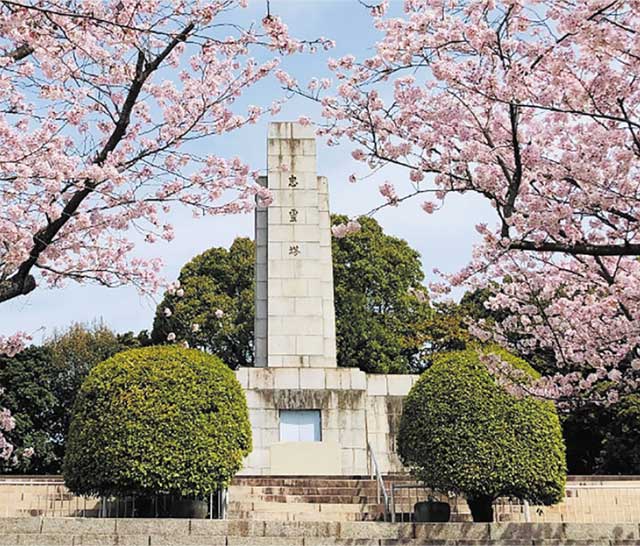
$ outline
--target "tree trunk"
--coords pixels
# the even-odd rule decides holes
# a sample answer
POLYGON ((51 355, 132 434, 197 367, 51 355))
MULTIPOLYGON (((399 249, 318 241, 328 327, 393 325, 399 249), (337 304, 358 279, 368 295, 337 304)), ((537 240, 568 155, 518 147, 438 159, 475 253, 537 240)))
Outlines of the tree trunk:
POLYGON ((484 496, 469 497, 467 500, 472 516, 474 522, 493 522, 493 497, 484 495, 484 496))

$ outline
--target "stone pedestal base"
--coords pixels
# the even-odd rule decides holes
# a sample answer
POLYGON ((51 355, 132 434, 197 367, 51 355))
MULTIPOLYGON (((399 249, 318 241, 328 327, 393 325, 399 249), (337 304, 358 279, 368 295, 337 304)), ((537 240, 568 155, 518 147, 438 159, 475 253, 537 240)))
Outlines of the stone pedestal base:
POLYGON ((367 454, 367 443, 372 447, 382 473, 405 472, 396 454, 396 436, 402 409, 402 401, 418 377, 417 375, 371 375, 356 369, 338 368, 242 368, 235 372, 246 393, 253 433, 253 451, 247 458, 241 475, 366 475, 371 471, 367 454), (321 442, 280 442, 280 410, 321 410, 321 442))

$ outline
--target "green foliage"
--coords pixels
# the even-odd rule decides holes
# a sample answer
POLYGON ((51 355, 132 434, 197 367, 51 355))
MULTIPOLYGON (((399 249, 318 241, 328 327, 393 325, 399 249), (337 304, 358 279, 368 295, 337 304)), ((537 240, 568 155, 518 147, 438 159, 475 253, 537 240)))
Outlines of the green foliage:
POLYGON ((433 358, 441 353, 446 352, 463 350, 477 343, 476 339, 472 337, 468 330, 470 322, 483 320, 490 329, 492 324, 504 317, 485 308, 484 303, 493 293, 492 288, 484 288, 464 293, 460 303, 449 302, 443 303, 434 303, 428 317, 418 329, 424 347, 422 361, 423 368, 427 368, 432 364, 433 358))
MULTIPOLYGON (((405 241, 384 234, 378 223, 371 218, 362 218, 362 230, 358 233, 333 242, 333 254, 338 362, 340 366, 357 367, 369 372, 404 373, 419 367, 422 342, 418 329, 429 313, 428 303, 409 293, 409 289, 421 290, 422 271, 418 254, 405 241)), ((254 279, 255 245, 250 239, 240 238, 235 240, 230 249, 213 248, 194 258, 182 268, 179 279, 184 295, 166 294, 156 312, 152 336, 155 343, 165 343, 169 333, 174 332, 178 339, 187 341, 189 345, 217 355, 231 367, 253 365, 254 309, 254 279), (219 309, 224 312, 223 318, 217 318, 215 312, 219 309), (171 317, 165 316, 165 308, 171 309, 171 317), (197 332, 192 331, 192 324, 200 326, 197 332)), ((345 217, 333 216, 333 224, 344 221, 345 217)))
POLYGON ((62 447, 62 426, 59 419, 62 408, 55 394, 55 386, 58 378, 51 364, 51 354, 48 348, 40 347, 30 347, 13 357, 0 356, 0 384, 3 390, 0 394, 0 408, 9 408, 16 422, 16 428, 7 434, 9 440, 14 446, 17 461, 0 461, 0 470, 4 473, 45 473, 58 470, 62 447), (20 456, 27 447, 35 450, 33 457, 29 458, 20 456))
MULTIPOLYGON (((405 401, 398 439, 398 448, 401 459, 426 486, 438 491, 462 494, 471 499, 486 497, 510 496, 545 505, 556 503, 562 498, 566 476, 565 453, 558 416, 552 403, 529 397, 517 398, 504 390, 482 362, 478 350, 469 350, 440 354, 411 390, 405 401)), ((527 363, 503 351, 491 349, 512 365, 534 376, 534 372, 527 363)))
POLYGON ((450 302, 448 303, 438 303, 433 305, 428 316, 420 326, 418 330, 423 348, 421 362, 422 368, 428 368, 432 363, 434 357, 441 353, 466 349, 473 341, 468 331, 468 323, 469 317, 463 306, 450 302))
POLYGON ((54 395, 58 403, 56 412, 62 438, 66 436, 69 426, 70 412, 81 385, 91 369, 98 363, 127 348, 138 346, 138 340, 131 334, 117 335, 100 321, 89 325, 77 323, 60 332, 55 332, 53 336, 45 342, 45 346, 49 349, 51 356, 52 373, 55 378, 54 383, 54 395))
POLYGON ((18 457, 18 464, 6 463, 1 468, 3 472, 27 472, 36 474, 59 473, 62 462, 71 409, 80 386, 91 368, 99 362, 128 347, 135 346, 141 342, 132 334, 117 335, 100 323, 90 325, 74 324, 65 330, 56 332, 42 347, 30 347, 13 357, 0 357, 0 384, 6 391, 0 394, 0 407, 9 408, 16 419, 16 427, 9 435, 18 455, 26 448, 32 447, 35 453, 31 459, 18 457))
POLYGON ((254 325, 254 280, 255 246, 252 240, 245 238, 237 238, 229 250, 222 248, 212 248, 195 257, 182 268, 179 279, 184 296, 167 293, 157 309, 151 336, 155 344, 165 343, 169 333, 174 332, 178 339, 188 341, 189 345, 217 355, 232 368, 253 365, 254 325), (225 314, 220 318, 216 317, 216 310, 222 310, 225 314), (173 314, 167 318, 164 313, 167 307, 173 314), (193 331, 194 324, 198 325, 198 331, 193 331))
POLYGON ((244 393, 233 372, 216 357, 198 351, 177 346, 136 348, 118 354, 94 367, 82 386, 74 408, 63 469, 66 484, 74 493, 89 495, 160 494, 203 495, 227 483, 241 467, 243 458, 251 451, 251 431, 244 393))
MULTIPOLYGON (((420 367, 421 344, 420 325, 429 315, 430 311, 422 286, 423 275, 419 254, 409 246, 406 241, 385 234, 379 224, 372 218, 364 217, 359 219, 362 229, 358 232, 343 238, 334 238, 332 244, 335 297, 337 350, 339 366, 356 367, 370 373, 407 373, 420 367)), ((332 224, 341 224, 348 219, 343 216, 332 216, 332 224)))
POLYGON ((609 424, 605 431, 600 452, 598 459, 597 472, 603 474, 640 474, 640 394, 631 394, 621 398, 619 402, 612 406, 609 410, 611 416, 609 424))
POLYGON ((640 395, 636 394, 622 395, 618 403, 605 407, 601 405, 585 404, 573 409, 563 420, 563 431, 567 447, 567 461, 570 474, 624 474, 631 475, 640 474, 640 395))

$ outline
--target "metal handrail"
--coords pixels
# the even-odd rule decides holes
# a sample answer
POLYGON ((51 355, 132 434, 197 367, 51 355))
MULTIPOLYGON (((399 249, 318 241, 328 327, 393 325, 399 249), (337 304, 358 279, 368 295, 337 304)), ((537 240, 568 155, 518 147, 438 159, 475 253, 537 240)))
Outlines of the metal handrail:
POLYGON ((367 442, 367 448, 372 466, 371 478, 377 480, 377 501, 379 505, 382 497, 383 500, 384 512, 384 522, 388 521, 390 512, 389 505, 389 497, 381 475, 375 454, 369 442, 367 442))

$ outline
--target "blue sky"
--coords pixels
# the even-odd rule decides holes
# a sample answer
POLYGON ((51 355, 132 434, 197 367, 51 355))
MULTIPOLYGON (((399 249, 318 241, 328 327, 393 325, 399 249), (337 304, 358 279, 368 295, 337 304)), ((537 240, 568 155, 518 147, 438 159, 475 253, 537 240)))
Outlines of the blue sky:
MULTIPOLYGON (((73 322, 89 322, 99 319, 118 332, 151 328, 155 306, 154 299, 140 297, 132 287, 110 289, 90 284, 80 285, 70 282, 64 288, 51 290, 43 286, 27 296, 5 304, 0 319, 0 333, 7 334, 20 330, 31 333, 37 344, 57 328, 64 328, 73 322)), ((482 221, 491 221, 490 209, 484 201, 471 195, 448 199, 445 209, 434 215, 427 215, 420 208, 420 201, 408 202, 397 208, 387 208, 376 217, 388 233, 404 238, 421 253, 425 274, 432 279, 431 270, 436 267, 444 271, 455 271, 469 260, 473 243, 478 240, 474 225, 482 221)), ((352 53, 358 57, 371 56, 377 35, 367 11, 355 0, 271 0, 271 12, 281 16, 295 36, 310 39, 321 36, 336 40, 336 48, 325 54, 295 56, 286 60, 282 66, 300 81, 328 75, 326 59, 352 53)), ((236 236, 253 236, 253 215, 215 217, 195 220, 189 212, 179 211, 170 217, 175 229, 175 238, 171 243, 143 244, 135 251, 140 256, 160 256, 165 263, 163 274, 166 279, 175 280, 182 265, 192 257, 212 246, 228 246, 236 236)), ((366 212, 382 201, 376 189, 384 180, 403 181, 407 176, 400 170, 388 170, 355 185, 348 182, 347 177, 359 167, 351 158, 349 145, 329 148, 318 140, 318 173, 329 178, 332 211, 352 215, 366 212)), ((241 156, 252 168, 264 169, 266 165, 266 130, 269 120, 295 120, 302 114, 318 120, 318 111, 315 105, 300 98, 292 98, 275 118, 263 118, 260 123, 202 143, 203 150, 225 156, 241 156)), ((239 108, 249 104, 268 104, 283 93, 273 79, 251 90, 239 104, 239 108)), ((264 15, 266 2, 262 0, 252 0, 245 16, 257 21, 264 15)), ((400 12, 401 2, 392 0, 392 12, 400 12)))

